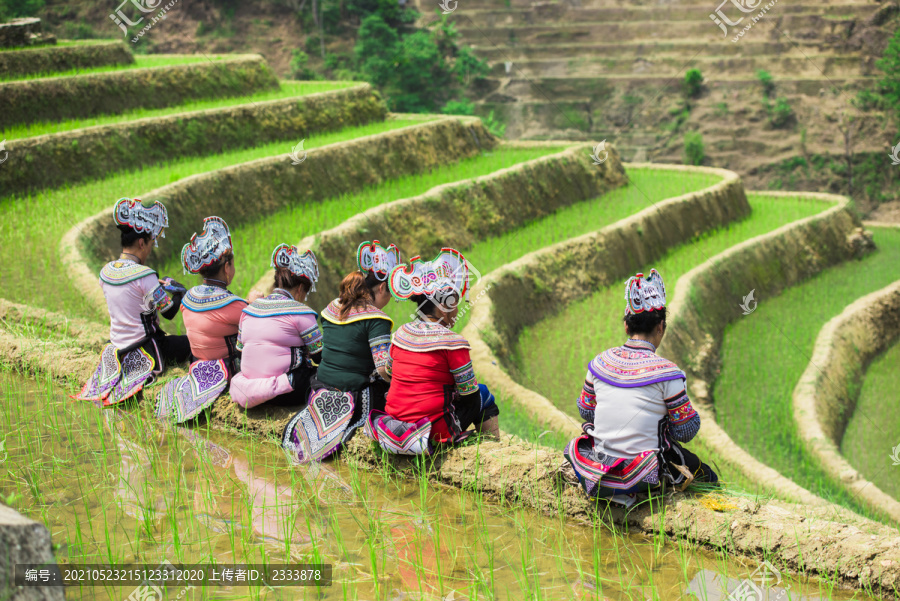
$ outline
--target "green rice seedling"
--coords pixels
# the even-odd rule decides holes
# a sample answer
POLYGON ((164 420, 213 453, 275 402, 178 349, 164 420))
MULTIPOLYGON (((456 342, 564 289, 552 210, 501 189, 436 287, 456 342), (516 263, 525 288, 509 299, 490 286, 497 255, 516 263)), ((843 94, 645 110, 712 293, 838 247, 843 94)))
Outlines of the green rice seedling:
POLYGON ((895 344, 873 360, 866 371, 855 409, 847 424, 841 443, 841 451, 854 468, 888 494, 900 500, 900 477, 891 455, 899 455, 894 450, 900 443, 900 414, 895 411, 885 411, 884 401, 895 396, 900 387, 900 370, 896 370, 900 362, 900 342, 895 344), (873 428, 870 421, 872 416, 877 416, 878 427, 873 428))
MULTIPOLYGON (((0 200, 0 238, 4 242, 0 247, 0 286, 6 299, 63 312, 71 316, 107 320, 107 315, 101 315, 84 298, 83 294, 69 283, 45 277, 47 273, 63 273, 64 269, 56 251, 60 240, 67 230, 83 219, 111 206, 117 199, 128 195, 137 196, 188 176, 286 152, 283 142, 205 157, 187 157, 142 170, 112 174, 101 180, 87 182, 63 189, 46 190, 0 200)), ((310 137, 307 141, 306 149, 389 131, 420 122, 411 120, 391 120, 310 137)), ((173 274, 182 273, 179 267, 173 274)))
POLYGON ((50 122, 39 122, 27 124, 17 124, 0 131, 0 138, 10 140, 75 130, 90 127, 125 123, 141 119, 160 117, 196 111, 240 106, 240 105, 285 99, 347 88, 359 84, 359 82, 311 82, 281 81, 279 90, 267 90, 250 95, 233 97, 195 100, 159 109, 138 108, 124 113, 89 118, 50 122))

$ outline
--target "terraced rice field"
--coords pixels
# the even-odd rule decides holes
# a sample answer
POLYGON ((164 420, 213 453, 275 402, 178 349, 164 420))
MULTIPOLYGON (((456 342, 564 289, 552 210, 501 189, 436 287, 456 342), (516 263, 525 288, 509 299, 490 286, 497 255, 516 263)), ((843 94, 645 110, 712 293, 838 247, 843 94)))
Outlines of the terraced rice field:
POLYGON ((134 69, 193 64, 209 62, 216 62, 232 58, 226 55, 136 55, 134 64, 96 67, 86 69, 75 69, 63 72, 41 73, 25 76, 6 76, 0 73, 0 82, 41 79, 49 77, 65 77, 79 75, 86 75, 116 71, 122 71, 134 69))
MULTIPOLYGON (((828 269, 802 284, 788 289, 778 297, 760 300, 757 309, 747 318, 739 320, 726 331, 722 347, 722 369, 714 391, 718 420, 738 444, 806 488, 832 501, 855 508, 856 502, 843 488, 823 475, 815 466, 796 433, 791 402, 793 390, 809 363, 816 337, 824 324, 856 299, 884 287, 897 280, 900 257, 900 234, 897 230, 873 228, 878 251, 857 262, 853 261, 828 269)), ((892 450, 900 441, 886 444, 885 440, 898 431, 880 422, 896 422, 896 406, 858 406, 853 418, 868 430, 867 437, 874 456, 879 443, 885 446, 879 451, 887 459, 892 450)), ((881 479, 896 481, 896 475, 884 474, 881 479)))
POLYGON ((12 126, 0 131, 0 138, 8 140, 75 130, 89 127, 131 122, 140 119, 146 119, 202 110, 233 107, 245 104, 256 103, 302 96, 350 87, 358 82, 314 82, 282 81, 278 90, 269 90, 248 96, 192 101, 160 109, 137 109, 120 114, 64 121, 50 121, 12 126))
MULTIPOLYGON (((191 175, 257 159, 290 152, 291 144, 273 143, 258 147, 218 155, 181 159, 138 171, 113 174, 102 180, 10 198, 0 199, 0 236, 5 241, 0 247, 0 285, 7 299, 65 312, 70 315, 105 320, 84 298, 80 291, 73 288, 65 279, 49 278, 45 274, 59 273, 61 268, 57 247, 63 234, 81 220, 105 208, 124 196, 137 196, 191 175)), ((327 134, 310 136, 305 145, 306 150, 334 143, 401 128, 421 121, 406 121, 401 119, 387 121, 327 134)))
MULTIPOLYGON (((526 254, 561 241, 594 231, 671 197, 707 188, 720 181, 719 177, 703 173, 686 173, 662 168, 629 168, 627 186, 613 190, 596 199, 578 203, 557 211, 546 218, 531 222, 509 233, 478 242, 470 248, 460 249, 472 265, 483 275, 526 254)), ((412 303, 392 303, 385 309, 395 321, 395 327, 408 321, 412 303)), ((460 332, 470 318, 467 312, 462 317, 454 329, 460 332)))
MULTIPOLYGON (((515 487, 489 499, 478 474, 494 466, 478 457, 460 469, 476 483, 446 478, 436 487, 434 473, 473 448, 449 450, 442 465, 366 463, 372 449, 357 438, 338 460, 298 467, 269 439, 279 417, 263 408, 247 415, 263 428, 230 422, 215 411, 189 427, 163 428, 151 417, 153 385, 139 401, 104 410, 69 400, 73 382, 45 375, 54 369, 73 371, 57 375, 83 379, 82 340, 47 323, 19 321, 12 313, 0 325, 0 457, 9 468, 0 475, 0 501, 48 525, 59 561, 85 563, 172 562, 325 562, 334 566, 335 586, 302 590, 253 587, 184 591, 190 598, 343 599, 635 599, 725 598, 762 558, 786 564, 791 595, 864 599, 891 576, 862 583, 856 557, 840 558, 848 564, 822 569, 816 556, 798 562, 783 549, 808 543, 800 537, 770 546, 757 481, 728 474, 720 495, 696 488, 682 498, 707 511, 686 533, 672 527, 671 505, 643 504, 621 519, 647 514, 638 537, 578 506, 574 486, 557 467, 564 434, 544 429, 517 408, 516 399, 500 396, 502 429, 524 438, 531 447, 509 440, 491 445, 518 450, 500 459, 504 473, 528 473, 515 487), (735 540, 714 538, 745 517, 763 532, 744 564, 734 559, 735 540), (552 483, 549 509, 528 499, 532 487, 552 483), (63 361, 48 367, 48 354, 62 350, 63 361), (539 470, 541 452, 554 464, 539 470), (859 589, 853 594, 836 588, 847 583, 859 589)), ((879 250, 862 261, 839 265, 773 299, 761 299, 757 311, 727 329, 722 350, 723 367, 714 391, 719 420, 742 447, 819 495, 865 514, 841 488, 800 463, 807 463, 790 420, 790 388, 808 361, 800 360, 824 321, 856 297, 896 279, 900 232, 876 231, 879 250)), ((208 181, 230 181, 214 171, 288 153, 302 137, 307 150, 389 132, 433 119, 397 116, 369 125, 298 136, 294 143, 278 142, 171 160, 28 194, 0 194, 0 285, 3 298, 105 325, 107 316, 70 283, 59 255, 60 239, 74 224, 107 208, 121 196, 139 196, 194 175, 212 172, 208 181)), ((232 290, 243 295, 268 271, 271 248, 334 228, 368 208, 420 195, 435 187, 494 173, 568 148, 559 146, 500 146, 471 158, 447 161, 430 171, 410 152, 398 161, 400 176, 368 178, 351 193, 282 204, 259 202, 257 213, 232 228, 238 267, 232 290)), ((534 251, 602 228, 670 198, 716 185, 722 176, 637 165, 627 169, 628 184, 460 249, 482 275, 534 251)), ((522 332, 511 367, 515 377, 573 416, 587 361, 599 351, 622 342, 622 289, 618 283, 595 293, 522 332)), ((743 241, 820 212, 832 205, 807 198, 750 194, 751 216, 678 247, 652 264, 665 276, 671 299, 675 281, 694 266, 743 241)), ((203 94, 211 99, 114 115, 8 127, 0 136, 9 140, 165 117, 191 111, 249 105, 349 87, 353 82, 281 82, 278 90, 224 99, 213 81, 203 94)), ((890 366, 897 361, 897 346, 872 365, 855 419, 871 418, 879 399, 897 385, 890 366)), ((99 67, 53 75, 80 75, 203 62, 208 57, 138 56, 134 65, 99 67)), ((176 251, 155 260, 160 273, 193 285, 193 278, 182 274, 176 251)), ((122 589, 68 589, 68 598, 123 598, 122 589)), ((543 39, 566 31, 562 27, 516 23, 516 31, 543 39)), ((578 78, 598 65, 615 70, 624 65, 604 60, 567 65, 578 78)), ((875 480, 879 465, 851 449, 850 458, 875 480)), ((858 445, 865 438, 865 424, 853 421, 844 443, 858 445)), ((459 127, 467 157, 485 138, 459 127)), ((418 130, 427 159, 446 156, 447 148, 427 147, 431 133, 418 130)), ((397 326, 408 320, 411 304, 388 306, 397 326)), ((530 69, 555 69, 551 57, 531 62, 530 69)), ((593 32, 609 29, 599 17, 584 21, 593 32)), ((885 421, 880 431, 884 442, 900 430, 885 421)), ((705 459, 716 460, 701 441, 690 446, 705 459)), ((90 248, 85 261, 96 271, 100 261, 90 248)), ((503 90, 515 93, 517 82, 506 81, 503 90)), ((197 91, 186 81, 183 96, 197 91)), ((401 248, 407 258, 420 249, 401 248)), ((694 31, 682 22, 673 30, 694 31)), ((170 240, 176 250, 187 240, 170 240)))
POLYGON ((890 349, 879 356, 869 365, 859 395, 856 408, 846 428, 840 450, 853 467, 860 471, 866 479, 874 483, 883 491, 895 498, 900 499, 900 431, 900 416, 896 411, 897 392, 900 388, 900 343, 895 343, 890 349))

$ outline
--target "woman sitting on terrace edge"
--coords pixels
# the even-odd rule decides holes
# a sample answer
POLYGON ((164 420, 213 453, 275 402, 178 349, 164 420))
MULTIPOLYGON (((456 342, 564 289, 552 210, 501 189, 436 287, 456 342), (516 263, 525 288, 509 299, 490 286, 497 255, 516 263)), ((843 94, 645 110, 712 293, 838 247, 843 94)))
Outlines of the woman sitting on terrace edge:
POLYGON ((465 430, 473 423, 478 431, 495 438, 499 437, 498 410, 493 396, 485 385, 478 384, 469 354, 470 347, 467 340, 451 330, 458 313, 458 304, 467 295, 469 284, 468 267, 462 254, 451 248, 444 248, 432 262, 426 262, 414 256, 409 267, 399 266, 391 273, 389 284, 392 295, 399 299, 409 299, 416 303, 418 319, 403 325, 394 335, 386 370, 392 379, 386 402, 386 413, 372 411, 366 426, 366 432, 390 452, 402 454, 430 454, 434 449, 432 442, 449 443, 461 441, 472 433, 465 430))
POLYGON ((189 366, 187 376, 168 382, 157 397, 156 413, 157 417, 179 423, 192 419, 209 406, 227 389, 230 379, 239 369, 239 353, 235 345, 243 309, 247 306, 247 302, 227 289, 235 276, 233 244, 227 224, 221 218, 213 216, 204 219, 204 232, 198 237, 196 232, 183 248, 181 257, 185 273, 200 274, 203 278, 203 283, 190 289, 184 297, 181 308, 192 355, 196 361, 189 366))
POLYGON ((236 348, 242 352, 241 371, 233 377, 231 384, 231 399, 244 408, 251 408, 264 403, 280 405, 300 405, 306 403, 313 368, 311 364, 319 361, 322 349, 322 335, 318 325, 316 312, 303 303, 310 292, 314 292, 319 275, 318 263, 312 251, 308 250, 301 254, 297 247, 281 244, 273 250, 271 267, 275 267, 274 283, 275 287, 270 295, 255 300, 243 309, 236 348))
POLYGON ((339 297, 331 302, 322 312, 323 353, 316 377, 311 381, 312 393, 308 405, 289 422, 282 435, 282 445, 296 454, 299 462, 324 459, 349 440, 365 422, 371 410, 383 410, 390 377, 385 370, 390 344, 393 322, 382 310, 391 298, 387 282, 390 273, 399 262, 399 251, 393 243, 385 248, 377 241, 362 243, 357 250, 357 263, 359 270, 349 274, 341 281, 339 297))
POLYGON ((170 278, 159 279, 155 271, 145 265, 157 239, 168 225, 167 211, 160 201, 143 201, 139 199, 121 198, 114 207, 114 218, 121 237, 122 251, 118 259, 106 264, 101 270, 99 279, 108 307, 110 318, 110 343, 103 349, 98 366, 90 379, 75 398, 81 400, 99 401, 108 406, 132 397, 165 370, 166 361, 179 363, 187 360, 191 352, 186 336, 168 336, 160 329, 158 313, 170 320, 176 316, 185 288, 170 278))
POLYGON ((611 348, 596 356, 589 364, 578 406, 580 413, 587 422, 583 427, 586 434, 569 442, 564 453, 589 496, 616 500, 628 505, 633 502, 635 493, 649 491, 665 481, 682 489, 692 482, 716 483, 718 479, 712 469, 678 443, 690 441, 700 429, 700 417, 692 407, 685 388, 686 376, 675 364, 654 353, 662 340, 666 327, 666 299, 663 279, 653 268, 648 277, 638 274, 626 282, 625 334, 630 338, 623 346, 611 348))

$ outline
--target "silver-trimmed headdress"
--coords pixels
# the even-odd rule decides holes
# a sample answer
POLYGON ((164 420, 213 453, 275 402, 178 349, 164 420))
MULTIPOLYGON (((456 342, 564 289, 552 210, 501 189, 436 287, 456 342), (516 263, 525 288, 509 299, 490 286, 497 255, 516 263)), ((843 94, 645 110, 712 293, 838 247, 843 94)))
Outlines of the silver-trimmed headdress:
POLYGON ((161 235, 165 238, 164 228, 168 227, 168 218, 165 206, 160 201, 143 201, 139 199, 125 198, 118 200, 114 206, 114 217, 117 225, 125 225, 139 233, 149 233, 157 246, 156 238, 161 235))
POLYGON ((215 216, 204 218, 203 232, 199 237, 195 232, 189 243, 183 247, 181 256, 184 272, 196 274, 202 269, 214 264, 224 255, 233 248, 230 231, 226 223, 222 218, 215 216))
POLYGON ((398 299, 408 299, 413 296, 424 295, 430 300, 442 305, 451 297, 456 296, 458 301, 466 297, 469 286, 469 273, 465 257, 458 251, 452 248, 442 248, 439 254, 431 261, 423 261, 420 256, 412 257, 409 265, 399 265, 390 273, 389 286, 392 295, 398 299))
POLYGON ((658 310, 665 308, 666 304, 666 295, 664 283, 662 277, 655 269, 650 269, 650 276, 644 277, 643 273, 639 273, 627 280, 625 285, 626 315, 658 310))
POLYGON ((383 281, 387 280, 393 270, 400 262, 400 255, 399 250, 394 244, 390 244, 386 247, 382 246, 378 239, 371 242, 366 241, 359 245, 357 253, 357 263, 360 271, 374 274, 379 281, 383 281))
POLYGON ((310 250, 301 253, 297 247, 282 243, 275 248, 272 254, 271 267, 282 267, 287 269, 294 275, 307 278, 311 282, 310 292, 316 292, 315 285, 319 277, 319 269, 317 260, 314 253, 310 250))

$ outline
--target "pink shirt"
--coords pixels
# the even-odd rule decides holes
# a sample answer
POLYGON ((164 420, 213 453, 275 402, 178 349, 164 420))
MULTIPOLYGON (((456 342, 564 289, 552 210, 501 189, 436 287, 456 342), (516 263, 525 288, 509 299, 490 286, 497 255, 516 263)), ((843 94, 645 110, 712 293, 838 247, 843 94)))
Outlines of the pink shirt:
POLYGON ((156 272, 131 260, 119 260, 108 263, 101 271, 99 280, 107 303, 110 316, 110 341, 117 349, 123 349, 136 344, 148 337, 159 329, 158 310, 164 310, 170 306, 172 301, 160 285, 156 272))
POLYGON ((237 336, 243 309, 248 306, 246 301, 222 288, 203 284, 190 289, 183 299, 181 309, 186 330, 193 356, 199 360, 210 360, 225 359, 229 357, 229 348, 226 337, 237 336))
POLYGON ((232 399, 244 408, 250 408, 292 390, 287 374, 292 364, 292 347, 305 347, 309 355, 317 353, 322 350, 322 335, 318 325, 315 312, 305 305, 277 293, 273 293, 265 298, 259 299, 245 308, 241 317, 237 347, 242 351, 241 372, 232 379, 231 388, 232 399))

